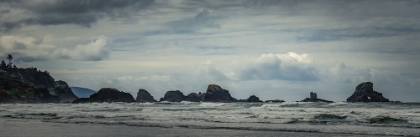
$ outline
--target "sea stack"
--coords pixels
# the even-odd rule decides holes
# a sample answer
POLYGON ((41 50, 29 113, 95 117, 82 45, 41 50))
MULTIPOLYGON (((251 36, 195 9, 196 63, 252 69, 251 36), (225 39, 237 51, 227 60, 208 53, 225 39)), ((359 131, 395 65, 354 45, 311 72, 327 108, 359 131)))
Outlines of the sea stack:
POLYGON ((144 89, 139 89, 138 93, 137 94, 136 101, 139 102, 156 102, 156 101, 152 95, 146 90, 144 89))
POLYGON ((234 98, 230 95, 229 91, 222 88, 218 85, 214 84, 211 84, 209 85, 204 97, 204 102, 234 102, 237 100, 234 98))
POLYGON ((321 99, 317 97, 317 93, 313 92, 310 92, 310 97, 308 98, 306 98, 300 102, 320 102, 333 103, 333 101, 322 99, 321 99))
POLYGON ((106 102, 135 102, 134 98, 133 97, 130 93, 126 93, 113 88, 103 88, 98 91, 98 92, 93 94, 88 98, 80 98, 72 102, 75 103, 82 103, 97 102, 101 102, 99 103, 106 102))
POLYGON ((258 97, 254 95, 250 96, 247 100, 247 102, 264 102, 260 100, 259 97, 258 97))
POLYGON ((348 98, 347 97, 347 102, 389 102, 389 99, 386 98, 381 95, 383 94, 373 90, 373 83, 371 82, 365 82, 360 84, 356 87, 356 88, 354 93, 348 98))
POLYGON ((164 97, 159 100, 161 101, 175 102, 179 102, 184 101, 185 96, 181 91, 177 90, 173 91, 167 91, 164 96, 164 97))

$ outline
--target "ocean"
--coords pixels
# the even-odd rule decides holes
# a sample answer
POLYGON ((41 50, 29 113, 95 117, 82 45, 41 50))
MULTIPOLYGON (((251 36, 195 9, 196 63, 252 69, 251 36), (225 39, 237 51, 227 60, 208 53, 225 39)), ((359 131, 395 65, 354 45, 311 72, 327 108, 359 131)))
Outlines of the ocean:
POLYGON ((243 130, 266 131, 311 132, 338 134, 377 135, 410 136, 420 136, 420 103, 345 103, 347 102, 325 103, 288 102, 280 103, 229 103, 189 102, 126 103, 118 103, 113 103, 59 104, 0 104, 0 117, 14 119, 36 119, 44 122, 59 123, 86 124, 122 125, 126 126, 149 127, 178 128, 205 129, 224 129, 243 130))

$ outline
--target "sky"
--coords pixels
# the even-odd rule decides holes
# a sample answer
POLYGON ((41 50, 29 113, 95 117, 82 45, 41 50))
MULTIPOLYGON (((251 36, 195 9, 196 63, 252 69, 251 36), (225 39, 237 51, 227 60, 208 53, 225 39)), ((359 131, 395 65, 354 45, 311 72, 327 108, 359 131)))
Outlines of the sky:
POLYGON ((83 87, 95 90, 106 87, 112 87, 136 95, 139 88, 147 89, 157 100, 170 90, 179 90, 186 94, 194 92, 205 92, 209 84, 217 84, 226 89, 236 98, 244 99, 254 94, 264 100, 273 99, 280 99, 288 101, 296 101, 309 97, 309 92, 316 92, 320 98, 336 101, 345 101, 354 91, 358 84, 369 81, 374 83, 374 89, 391 100, 410 101, 420 101, 420 1, 414 0, 398 1, 390 0, 229 0, 77 0, 0 0, 0 57, 6 58, 7 54, 13 54, 13 62, 19 67, 35 67, 42 70, 46 70, 57 80, 64 80, 71 86, 83 87))

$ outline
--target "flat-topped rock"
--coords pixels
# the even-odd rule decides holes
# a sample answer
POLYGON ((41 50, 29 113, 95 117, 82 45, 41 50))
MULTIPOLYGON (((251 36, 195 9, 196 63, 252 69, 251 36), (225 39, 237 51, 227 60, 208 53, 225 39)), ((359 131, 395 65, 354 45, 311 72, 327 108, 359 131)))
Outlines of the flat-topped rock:
POLYGON ((318 98, 316 93, 312 92, 311 91, 310 96, 309 98, 306 98, 299 102, 320 102, 333 103, 333 101, 322 99, 318 98))

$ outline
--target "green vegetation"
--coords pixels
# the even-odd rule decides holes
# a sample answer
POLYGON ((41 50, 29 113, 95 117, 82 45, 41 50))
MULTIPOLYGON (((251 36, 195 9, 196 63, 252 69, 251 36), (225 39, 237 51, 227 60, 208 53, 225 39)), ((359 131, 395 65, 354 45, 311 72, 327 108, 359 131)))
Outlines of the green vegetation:
POLYGON ((12 80, 1 78, 0 79, 0 94, 8 96, 7 97, 7 98, 15 100, 25 100, 27 99, 35 96, 35 89, 34 87, 27 84, 23 83, 19 81, 12 80))

